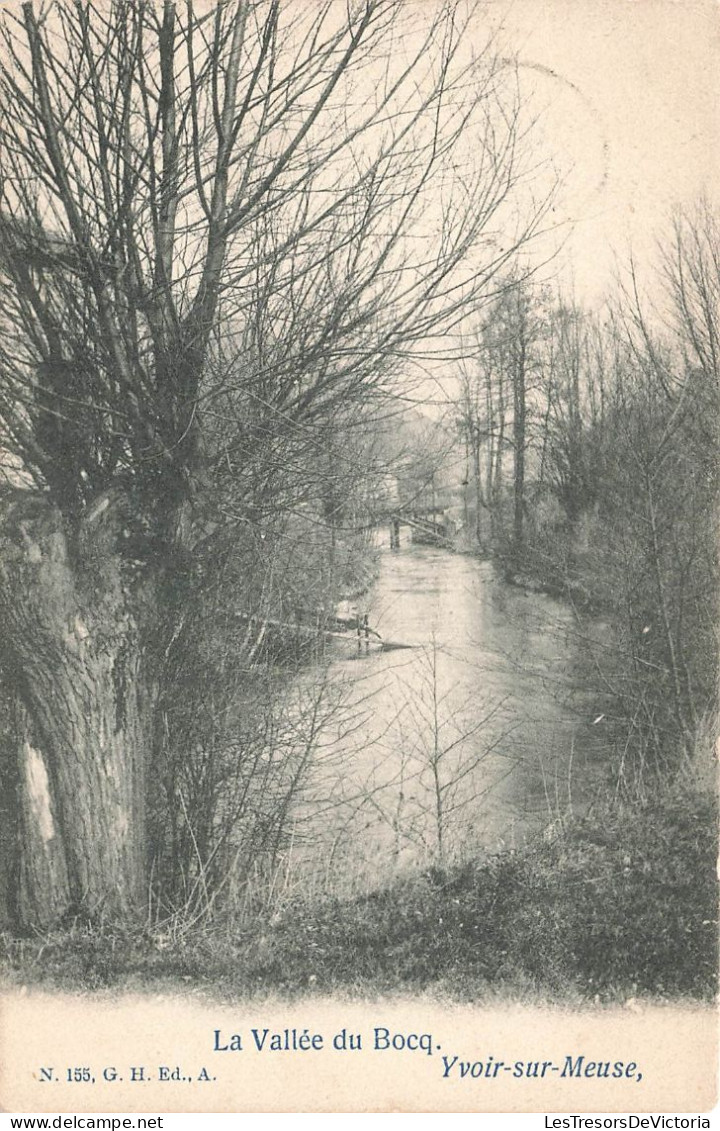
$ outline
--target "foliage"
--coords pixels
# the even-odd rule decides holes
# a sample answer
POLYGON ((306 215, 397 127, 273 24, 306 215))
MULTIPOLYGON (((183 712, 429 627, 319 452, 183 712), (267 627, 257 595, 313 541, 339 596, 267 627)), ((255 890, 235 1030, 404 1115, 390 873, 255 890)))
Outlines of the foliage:
POLYGON ((544 309, 542 328, 530 333, 527 316, 507 322, 502 299, 488 329, 484 320, 464 369, 458 417, 461 434, 478 447, 474 461, 476 516, 489 513, 490 523, 476 519, 480 549, 491 548, 509 577, 568 597, 580 611, 593 611, 611 625, 611 640, 600 647, 587 639, 599 692, 611 694, 616 750, 614 771, 621 788, 642 794, 648 777, 673 774, 690 757, 715 716, 717 688, 717 587, 719 578, 716 535, 718 484, 717 432, 720 421, 719 327, 720 283, 717 222, 706 205, 677 214, 657 272, 661 288, 654 310, 641 294, 638 266, 631 264, 627 281, 602 314, 593 314, 526 281, 517 285, 516 312, 544 309), (503 449, 512 455, 514 474, 510 484, 503 475, 503 449), (524 359, 524 378, 519 382, 518 356, 524 359), (525 405, 517 399, 519 383, 524 387, 525 405), (524 451, 521 475, 517 469, 521 446, 524 451))
POLYGON ((569 822, 557 835, 471 865, 417 874, 359 899, 293 902, 258 922, 255 912, 241 929, 233 918, 210 917, 190 925, 179 920, 132 936, 112 927, 77 928, 39 940, 6 940, 5 965, 11 977, 92 988, 188 981, 232 995, 407 992, 429 991, 465 1000, 500 994, 513 998, 535 995, 556 1000, 624 1001, 627 997, 712 997, 716 987, 718 890, 715 873, 716 815, 713 798, 685 787, 668 792, 641 806, 620 805, 569 822))

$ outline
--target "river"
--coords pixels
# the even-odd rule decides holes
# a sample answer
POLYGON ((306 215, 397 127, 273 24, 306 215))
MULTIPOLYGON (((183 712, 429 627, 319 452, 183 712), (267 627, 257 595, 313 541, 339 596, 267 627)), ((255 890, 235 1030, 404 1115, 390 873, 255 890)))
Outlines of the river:
POLYGON ((383 883, 405 868, 468 859, 486 852, 519 845, 530 835, 587 806, 603 784, 607 755, 600 697, 589 686, 583 641, 586 630, 567 606, 549 597, 511 586, 500 580, 490 562, 432 547, 406 546, 397 551, 382 551, 378 580, 358 607, 385 641, 410 647, 384 649, 351 640, 312 678, 325 688, 314 771, 297 808, 287 860, 289 871, 310 869, 323 890, 350 892, 383 883))

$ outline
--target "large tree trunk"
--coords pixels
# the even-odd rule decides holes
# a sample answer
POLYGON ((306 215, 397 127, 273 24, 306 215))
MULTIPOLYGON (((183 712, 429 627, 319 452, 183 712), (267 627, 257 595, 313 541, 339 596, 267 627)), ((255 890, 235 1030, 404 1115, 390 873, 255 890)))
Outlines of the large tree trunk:
POLYGON ((141 910, 146 894, 145 839, 146 758, 151 746, 151 695, 143 683, 143 666, 136 621, 115 543, 108 500, 103 513, 96 507, 94 520, 69 538, 59 514, 46 504, 25 497, 11 508, 0 545, 0 619, 19 706, 17 736, 20 761, 16 780, 19 858, 16 869, 15 911, 22 925, 47 925, 67 913, 127 917, 141 910))

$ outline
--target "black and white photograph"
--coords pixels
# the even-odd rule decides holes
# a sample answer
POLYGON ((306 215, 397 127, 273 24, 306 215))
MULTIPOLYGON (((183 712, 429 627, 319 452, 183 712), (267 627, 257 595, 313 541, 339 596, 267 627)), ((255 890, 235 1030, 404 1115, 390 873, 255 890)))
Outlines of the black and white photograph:
POLYGON ((716 1101, 718 928, 717 829, 720 360, 720 12, 706 0, 9 0, 0 5, 0 1109, 21 1112, 670 1112, 702 1120, 716 1101))

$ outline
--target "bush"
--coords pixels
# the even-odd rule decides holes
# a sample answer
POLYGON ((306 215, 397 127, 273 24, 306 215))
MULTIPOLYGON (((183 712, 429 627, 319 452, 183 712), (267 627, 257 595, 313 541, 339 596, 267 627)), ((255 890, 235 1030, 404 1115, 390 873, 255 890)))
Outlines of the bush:
POLYGON ((716 809, 711 795, 679 787, 641 806, 608 808, 567 824, 551 839, 543 838, 519 852, 506 852, 474 864, 411 876, 359 899, 298 902, 241 930, 229 920, 140 936, 112 934, 85 927, 39 940, 7 940, 5 960, 12 977, 91 987, 172 979, 202 984, 239 996, 275 992, 287 997, 309 992, 373 993, 433 991, 472 1000, 490 994, 516 997, 531 993, 557 1000, 617 1001, 636 996, 709 998, 716 990, 717 950, 716 809))

